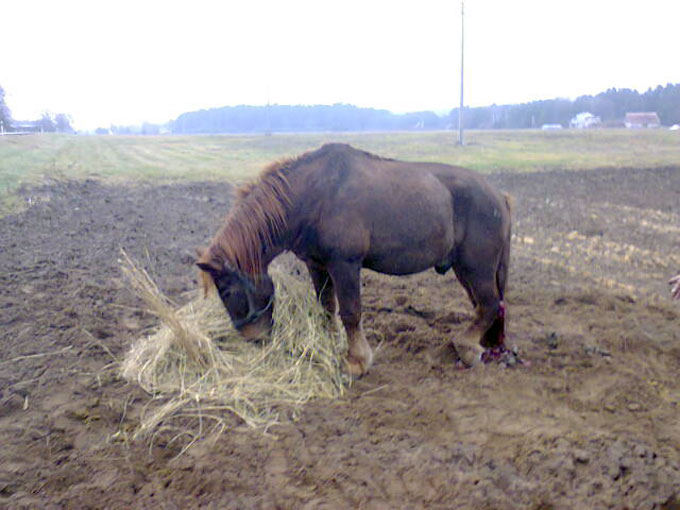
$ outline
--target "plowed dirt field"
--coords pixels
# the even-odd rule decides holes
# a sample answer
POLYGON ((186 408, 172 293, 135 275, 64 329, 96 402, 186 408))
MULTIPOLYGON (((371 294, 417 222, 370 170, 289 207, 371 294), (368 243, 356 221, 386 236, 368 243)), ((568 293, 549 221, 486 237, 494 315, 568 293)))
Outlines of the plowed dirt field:
POLYGON ((274 427, 267 436, 230 418, 233 426, 214 441, 199 442, 178 458, 181 446, 160 434, 154 441, 127 441, 124 432, 133 429, 151 397, 119 377, 117 362, 154 318, 136 309, 140 304, 123 283, 118 263, 120 247, 145 264, 166 294, 179 301, 196 284, 192 250, 210 238, 230 206, 230 185, 207 183, 127 187, 88 181, 55 182, 20 192, 30 205, 24 212, 0 219, 0 507, 9 508, 449 508, 539 509, 560 508, 680 508, 680 305, 669 300, 666 280, 680 271, 680 168, 633 169, 491 175, 493 184, 515 197, 514 231, 509 292, 509 341, 529 364, 515 368, 491 366, 459 371, 444 344, 466 328, 473 311, 454 275, 429 272, 409 277, 391 277, 363 272, 364 325, 377 352, 375 366, 338 401, 317 400, 306 405, 297 419, 274 427))

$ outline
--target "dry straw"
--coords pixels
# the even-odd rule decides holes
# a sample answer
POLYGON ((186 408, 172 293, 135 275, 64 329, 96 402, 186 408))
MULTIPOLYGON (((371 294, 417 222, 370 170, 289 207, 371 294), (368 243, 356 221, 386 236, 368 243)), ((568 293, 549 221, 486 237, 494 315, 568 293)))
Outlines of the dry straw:
POLYGON ((342 395, 345 383, 341 362, 347 343, 341 328, 328 329, 329 320, 313 295, 309 283, 303 280, 289 264, 273 264, 270 272, 276 286, 275 323, 271 341, 256 343, 244 341, 233 328, 222 304, 214 292, 206 299, 197 291, 192 293, 190 301, 184 306, 176 306, 162 293, 148 274, 123 252, 120 262, 122 270, 134 292, 144 301, 148 310, 159 318, 160 325, 148 335, 135 341, 122 364, 123 378, 138 384, 156 398, 142 419, 135 436, 144 436, 166 429, 179 430, 181 435, 196 439, 226 426, 225 416, 232 412, 250 426, 266 429, 280 420, 283 414, 291 416, 306 402, 313 398, 335 398, 342 395), (186 430, 187 423, 195 423, 196 430, 186 430))

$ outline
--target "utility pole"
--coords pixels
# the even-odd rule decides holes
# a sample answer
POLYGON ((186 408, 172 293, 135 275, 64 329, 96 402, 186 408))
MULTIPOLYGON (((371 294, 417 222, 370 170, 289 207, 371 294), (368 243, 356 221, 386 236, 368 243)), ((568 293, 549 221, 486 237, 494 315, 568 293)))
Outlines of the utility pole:
POLYGON ((265 136, 269 137, 270 136, 272 135, 271 120, 270 103, 270 90, 268 85, 267 87, 267 101, 265 113, 266 117, 265 136))
POLYGON ((272 134, 271 121, 270 104, 268 99, 267 103, 266 108, 265 114, 266 112, 266 117, 265 136, 270 137, 272 134))
POLYGON ((459 138, 458 142, 460 146, 464 145, 463 124, 464 91, 464 0, 461 0, 461 58, 460 63, 461 69, 460 92, 459 123, 459 138))

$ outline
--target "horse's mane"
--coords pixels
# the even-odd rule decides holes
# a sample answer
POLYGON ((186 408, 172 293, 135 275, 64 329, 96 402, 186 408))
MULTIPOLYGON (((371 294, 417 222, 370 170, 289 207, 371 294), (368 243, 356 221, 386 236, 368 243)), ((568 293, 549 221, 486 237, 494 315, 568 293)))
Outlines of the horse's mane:
POLYGON ((297 158, 290 158, 277 161, 266 167, 254 181, 242 185, 235 190, 236 201, 224 221, 223 225, 213 239, 210 246, 201 258, 200 262, 212 263, 221 267, 225 262, 245 273, 255 277, 263 271, 261 257, 263 248, 271 248, 286 226, 288 209, 292 202, 291 189, 287 175, 304 155, 297 158))
POLYGON ((199 262, 207 263, 221 268, 225 262, 247 274, 256 277, 263 271, 261 256, 263 251, 273 247, 280 234, 284 232, 287 225, 288 211, 294 199, 288 177, 297 167, 323 157, 344 158, 350 151, 374 159, 384 159, 369 153, 355 149, 345 144, 327 144, 316 150, 307 152, 296 157, 279 160, 267 166, 254 181, 240 186, 236 191, 236 201, 209 247, 200 258, 199 262))

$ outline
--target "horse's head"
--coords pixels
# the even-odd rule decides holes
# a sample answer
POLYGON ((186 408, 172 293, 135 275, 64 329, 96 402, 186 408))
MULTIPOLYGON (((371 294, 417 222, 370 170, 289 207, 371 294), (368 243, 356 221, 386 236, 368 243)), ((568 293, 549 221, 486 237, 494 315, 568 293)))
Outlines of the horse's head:
POLYGON ((204 273, 204 284, 206 277, 213 282, 234 326, 245 339, 253 340, 269 336, 273 325, 274 287, 272 280, 266 273, 261 275, 254 279, 235 268, 230 267, 228 263, 219 264, 215 261, 206 261, 198 260, 197 265, 204 273))

